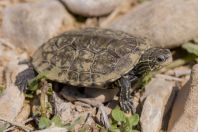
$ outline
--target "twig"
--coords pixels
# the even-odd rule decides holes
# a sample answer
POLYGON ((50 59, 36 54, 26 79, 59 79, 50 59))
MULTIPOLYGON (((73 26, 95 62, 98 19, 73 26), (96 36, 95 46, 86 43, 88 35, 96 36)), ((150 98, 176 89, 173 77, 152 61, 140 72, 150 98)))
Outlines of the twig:
POLYGON ((102 119, 102 122, 107 129, 111 127, 110 126, 107 115, 105 112, 104 107, 104 105, 100 102, 93 98, 84 98, 76 97, 76 100, 81 101, 83 102, 91 105, 98 108, 101 112, 102 116, 101 115, 102 119))
POLYGON ((29 132, 33 130, 32 128, 26 127, 26 126, 16 122, 11 121, 7 119, 5 119, 1 117, 0 116, 0 120, 2 120, 2 121, 10 123, 11 125, 16 126, 22 129, 27 132, 29 132))
POLYGON ((167 80, 175 81, 182 82, 183 80, 179 78, 167 75, 161 74, 157 74, 156 77, 162 77, 167 80))
MULTIPOLYGON (((6 132, 10 131, 16 128, 16 126, 12 126, 3 131, 6 132)), ((32 121, 33 119, 34 118, 29 118, 22 123, 22 124, 26 124, 28 122, 32 121)))
POLYGON ((82 126, 82 129, 84 127, 88 120, 90 116, 90 113, 88 113, 82 126))
POLYGON ((191 74, 191 69, 186 70, 180 71, 175 71, 175 76, 177 77, 189 75, 191 74))
POLYGON ((17 126, 12 126, 3 131, 4 132, 9 132, 15 129, 16 127, 17 126))
POLYGON ((185 58, 179 59, 176 60, 172 62, 172 63, 160 70, 160 72, 164 72, 170 69, 172 69, 186 64, 196 59, 198 57, 194 55, 189 54, 191 55, 186 56, 185 58))
POLYGON ((105 128, 109 129, 110 128, 110 124, 106 113, 104 109, 104 105, 102 103, 99 107, 100 112, 101 110, 102 117, 102 121, 105 126, 105 128))

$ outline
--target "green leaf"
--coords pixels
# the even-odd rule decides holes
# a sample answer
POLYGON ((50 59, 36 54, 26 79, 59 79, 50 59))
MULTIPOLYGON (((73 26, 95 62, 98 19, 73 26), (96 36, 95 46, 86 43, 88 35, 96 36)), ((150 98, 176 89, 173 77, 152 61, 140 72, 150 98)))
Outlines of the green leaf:
POLYGON ((135 130, 130 131, 133 132, 139 132, 141 131, 135 130))
POLYGON ((152 72, 148 72, 148 73, 141 77, 139 81, 138 82, 138 86, 142 88, 146 86, 151 80, 153 76, 153 73, 152 72))
POLYGON ((128 126, 129 125, 124 124, 123 129, 122 127, 123 131, 127 132, 131 132, 132 131, 132 127, 128 126))
POLYGON ((148 0, 138 0, 139 3, 142 3, 146 1, 150 1, 148 0))
POLYGON ((193 54, 197 56, 198 56, 198 45, 196 44, 191 43, 187 43, 183 45, 182 44, 182 48, 183 48, 188 51, 188 52, 193 54))
POLYGON ((79 132, 89 132, 89 128, 83 127, 84 128, 80 128, 79 132))
POLYGON ((84 118, 80 116, 81 117, 79 117, 73 121, 73 122, 68 125, 67 126, 68 131, 72 131, 74 129, 75 125, 80 124, 81 124, 84 119, 84 118))
POLYGON ((0 84, 0 94, 2 94, 5 88, 6 87, 0 84))
POLYGON ((54 123, 55 126, 59 127, 63 127, 62 121, 59 116, 54 116, 51 121, 53 123, 54 123))
POLYGON ((32 94, 29 94, 25 93, 25 97, 31 99, 34 97, 32 94))
POLYGON ((110 132, 121 132, 120 129, 119 129, 115 126, 111 126, 109 129, 110 132))
POLYGON ((135 114, 133 115, 128 118, 129 120, 129 124, 133 126, 136 126, 138 124, 139 120, 139 115, 137 114, 135 114))
POLYGON ((193 40, 194 43, 198 43, 198 37, 195 37, 193 40))
POLYGON ((29 81, 28 82, 28 90, 35 91, 38 89, 38 84, 41 79, 46 78, 47 72, 41 72, 43 73, 39 73, 36 77, 29 81))
POLYGON ((28 80, 28 90, 32 91, 36 91, 38 88, 38 82, 36 81, 32 81, 31 83, 31 79, 29 82, 28 80))
POLYGON ((48 89, 47 93, 48 95, 52 95, 53 94, 53 90, 52 85, 51 83, 48 83, 48 89))
POLYGON ((3 132, 3 128, 0 128, 0 132, 3 132))
POLYGON ((39 121, 39 128, 42 129, 47 128, 51 125, 51 121, 47 118, 45 117, 41 117, 39 121))
POLYGON ((112 110, 112 116, 115 121, 120 122, 125 122, 126 121, 125 117, 126 118, 123 111, 121 111, 117 106, 116 108, 112 110))

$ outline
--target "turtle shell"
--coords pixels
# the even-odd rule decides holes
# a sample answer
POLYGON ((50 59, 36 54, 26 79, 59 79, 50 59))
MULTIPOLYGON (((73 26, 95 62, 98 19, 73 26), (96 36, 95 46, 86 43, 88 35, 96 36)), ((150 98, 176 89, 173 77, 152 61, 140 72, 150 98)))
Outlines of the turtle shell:
POLYGON ((139 59, 146 49, 147 50, 149 48, 149 44, 147 40, 143 38, 134 36, 120 31, 116 31, 108 29, 94 28, 85 28, 83 29, 66 32, 58 36, 51 39, 45 43, 34 53, 32 63, 35 69, 38 73, 46 71, 48 80, 51 80, 75 86, 94 87, 100 87, 106 84, 114 81, 118 79, 123 75, 127 73, 137 64, 139 59))

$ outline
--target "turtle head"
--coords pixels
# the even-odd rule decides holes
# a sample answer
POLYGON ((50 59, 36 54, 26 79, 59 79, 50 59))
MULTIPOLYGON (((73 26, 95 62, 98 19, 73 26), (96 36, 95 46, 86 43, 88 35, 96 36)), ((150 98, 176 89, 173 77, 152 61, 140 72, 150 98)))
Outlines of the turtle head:
POLYGON ((151 48, 147 50, 146 50, 142 56, 141 57, 138 64, 137 65, 135 69, 137 74, 141 75, 150 71, 151 71, 161 68, 161 67, 166 65, 170 63, 172 60, 172 55, 169 49, 155 48, 151 48))
POLYGON ((141 61, 145 62, 145 66, 147 61, 147 65, 149 66, 150 71, 154 71, 153 70, 161 68, 161 67, 166 65, 170 63, 172 60, 172 55, 169 49, 155 48, 151 48, 147 50, 146 50, 144 54, 141 57, 140 61, 141 61))

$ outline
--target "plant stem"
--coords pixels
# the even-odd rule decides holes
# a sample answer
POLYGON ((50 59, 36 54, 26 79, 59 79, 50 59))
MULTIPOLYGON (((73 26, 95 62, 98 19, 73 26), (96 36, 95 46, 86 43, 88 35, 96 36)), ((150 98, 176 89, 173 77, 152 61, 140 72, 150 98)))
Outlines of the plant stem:
POLYGON ((167 71, 167 70, 175 68, 186 64, 192 61, 193 61, 198 58, 198 56, 191 54, 187 55, 186 57, 179 59, 176 60, 171 63, 165 67, 161 70, 159 71, 163 72, 167 71))
POLYGON ((48 82, 44 79, 42 79, 41 82, 41 94, 40 98, 41 110, 41 115, 45 117, 46 117, 47 109, 48 95, 47 97, 48 87, 48 82))

